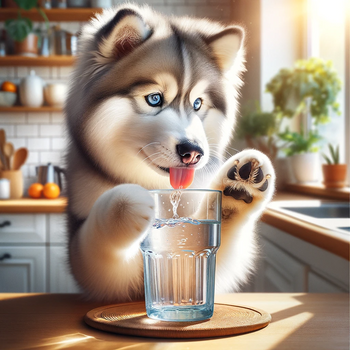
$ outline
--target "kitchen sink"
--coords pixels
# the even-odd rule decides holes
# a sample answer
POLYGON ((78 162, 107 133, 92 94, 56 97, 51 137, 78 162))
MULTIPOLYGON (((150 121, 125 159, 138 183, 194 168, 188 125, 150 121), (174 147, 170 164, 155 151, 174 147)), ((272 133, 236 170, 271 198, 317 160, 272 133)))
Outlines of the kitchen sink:
POLYGON ((349 203, 323 203, 319 206, 315 206, 295 207, 281 207, 282 209, 317 218, 350 218, 350 207, 349 203))
POLYGON ((338 202, 322 200, 296 200, 286 201, 276 201, 269 204, 269 208, 302 221, 305 221, 321 227, 327 228, 340 234, 349 237, 350 231, 350 202, 338 202))

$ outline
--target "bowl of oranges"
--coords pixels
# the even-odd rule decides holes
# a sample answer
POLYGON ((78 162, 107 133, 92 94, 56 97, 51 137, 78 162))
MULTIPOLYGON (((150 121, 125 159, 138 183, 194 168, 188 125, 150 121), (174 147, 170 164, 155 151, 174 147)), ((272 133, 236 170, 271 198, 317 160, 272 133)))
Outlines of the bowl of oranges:
POLYGON ((0 106, 7 107, 13 106, 15 103, 17 99, 17 86, 13 83, 9 81, 5 81, 1 84, 0 93, 0 106))

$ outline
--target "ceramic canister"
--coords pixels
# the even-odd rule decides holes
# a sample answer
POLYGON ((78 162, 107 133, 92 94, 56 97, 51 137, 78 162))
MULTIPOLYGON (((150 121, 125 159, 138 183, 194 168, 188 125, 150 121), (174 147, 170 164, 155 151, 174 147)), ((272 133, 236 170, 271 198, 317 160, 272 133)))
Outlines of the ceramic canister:
POLYGON ((43 82, 41 78, 35 74, 34 70, 30 71, 30 75, 22 79, 19 88, 21 105, 29 107, 38 107, 42 106, 44 101, 43 88, 43 82))

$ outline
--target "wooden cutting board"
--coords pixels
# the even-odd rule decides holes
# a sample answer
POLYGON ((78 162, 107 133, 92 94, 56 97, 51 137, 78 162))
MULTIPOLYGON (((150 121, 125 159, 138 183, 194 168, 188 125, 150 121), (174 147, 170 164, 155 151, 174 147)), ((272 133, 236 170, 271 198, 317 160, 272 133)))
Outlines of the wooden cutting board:
POLYGON ((192 322, 177 322, 161 321, 148 318, 143 301, 135 303, 119 304, 100 307, 92 310, 86 314, 84 319, 86 323, 92 327, 105 331, 126 335, 159 338, 203 338, 224 336, 241 334, 258 330, 267 326, 271 320, 270 314, 258 309, 245 306, 241 306, 222 304, 215 304, 213 317, 209 320, 192 322))

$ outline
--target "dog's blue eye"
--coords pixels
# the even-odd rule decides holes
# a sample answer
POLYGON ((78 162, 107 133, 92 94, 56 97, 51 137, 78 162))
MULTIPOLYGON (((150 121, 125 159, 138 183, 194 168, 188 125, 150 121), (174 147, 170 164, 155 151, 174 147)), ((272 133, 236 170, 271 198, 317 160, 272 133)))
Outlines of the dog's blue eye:
POLYGON ((146 96, 145 95, 145 99, 148 105, 150 105, 152 107, 162 106, 163 100, 162 94, 158 93, 152 93, 146 96))
POLYGON ((202 99, 200 98, 198 98, 194 101, 193 106, 194 110, 197 111, 201 108, 202 104, 202 99))

